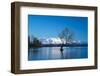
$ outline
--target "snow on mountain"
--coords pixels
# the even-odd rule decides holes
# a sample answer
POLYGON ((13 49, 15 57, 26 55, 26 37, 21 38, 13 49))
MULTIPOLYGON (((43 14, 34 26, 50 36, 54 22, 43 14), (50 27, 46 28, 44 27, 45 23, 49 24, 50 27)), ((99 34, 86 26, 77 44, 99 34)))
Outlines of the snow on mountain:
MULTIPOLYGON (((43 44, 63 44, 70 43, 68 44, 77 43, 82 43, 78 40, 79 41, 74 40, 70 42, 66 42, 66 40, 64 39, 60 39, 59 37, 56 37, 52 38, 45 38, 37 39, 43 44)), ((34 38, 35 37, 30 37, 29 39, 30 43, 32 43, 34 38)))
POLYGON ((59 44, 66 43, 66 41, 64 40, 59 39, 61 38, 48 38, 46 39, 41 39, 39 40, 43 43, 41 44, 59 44))

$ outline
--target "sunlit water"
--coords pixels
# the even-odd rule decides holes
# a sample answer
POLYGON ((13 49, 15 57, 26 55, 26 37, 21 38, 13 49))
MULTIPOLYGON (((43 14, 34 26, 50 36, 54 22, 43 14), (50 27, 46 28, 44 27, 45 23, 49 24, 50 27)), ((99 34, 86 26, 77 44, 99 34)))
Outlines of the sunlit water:
POLYGON ((32 48, 28 49, 28 60, 49 60, 62 59, 79 59, 82 58, 80 59, 84 58, 88 58, 88 48, 86 47, 63 47, 63 51, 61 53, 60 48, 61 47, 44 47, 40 48, 32 48))

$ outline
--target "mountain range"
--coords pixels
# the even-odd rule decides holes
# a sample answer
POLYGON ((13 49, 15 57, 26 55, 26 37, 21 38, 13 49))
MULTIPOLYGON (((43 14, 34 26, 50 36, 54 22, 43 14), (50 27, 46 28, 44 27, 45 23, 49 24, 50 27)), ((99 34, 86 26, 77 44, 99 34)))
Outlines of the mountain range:
MULTIPOLYGON (((50 38, 43 38, 37 39, 43 44, 63 44, 70 43, 68 44, 77 43, 82 43, 80 41, 76 41, 74 40, 70 42, 66 42, 66 40, 64 39, 62 39, 58 37, 54 37, 50 38)), ((30 42, 34 41, 32 39, 34 38, 30 38, 30 42)))

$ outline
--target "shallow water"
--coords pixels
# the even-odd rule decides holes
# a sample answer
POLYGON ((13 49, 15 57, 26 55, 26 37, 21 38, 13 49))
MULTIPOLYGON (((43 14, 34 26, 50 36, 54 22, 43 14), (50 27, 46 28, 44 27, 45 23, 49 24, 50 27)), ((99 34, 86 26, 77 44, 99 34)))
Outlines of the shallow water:
POLYGON ((88 58, 88 48, 86 47, 63 47, 63 51, 61 53, 60 47, 44 47, 40 48, 32 48, 28 49, 28 58, 29 62, 31 60, 49 60, 62 59, 75 59, 88 58))

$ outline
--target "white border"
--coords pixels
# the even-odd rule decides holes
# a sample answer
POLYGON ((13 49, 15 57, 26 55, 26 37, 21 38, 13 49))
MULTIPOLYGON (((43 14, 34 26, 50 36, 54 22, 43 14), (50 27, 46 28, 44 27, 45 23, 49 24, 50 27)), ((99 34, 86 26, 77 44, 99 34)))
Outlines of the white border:
POLYGON ((20 69, 23 70, 36 69, 51 68, 69 67, 82 66, 87 66, 94 65, 94 11, 83 10, 65 9, 46 8, 34 7, 21 7, 20 10, 20 18, 21 16, 20 23, 21 21, 20 26, 20 41, 21 39, 20 44, 20 69), (28 14, 41 15, 53 15, 60 16, 58 15, 63 16, 73 16, 88 17, 88 59, 73 59, 57 60, 51 60, 35 61, 28 61, 28 41, 27 43, 28 37, 28 14))

